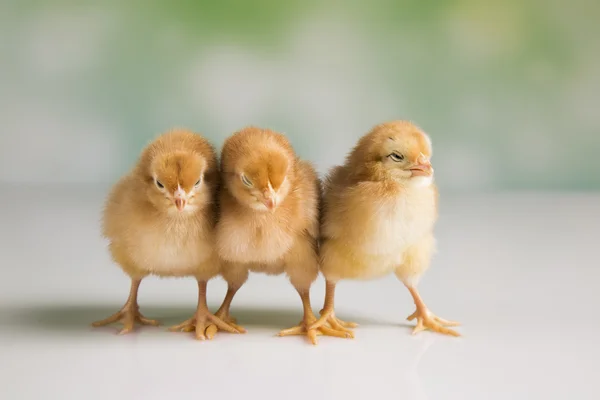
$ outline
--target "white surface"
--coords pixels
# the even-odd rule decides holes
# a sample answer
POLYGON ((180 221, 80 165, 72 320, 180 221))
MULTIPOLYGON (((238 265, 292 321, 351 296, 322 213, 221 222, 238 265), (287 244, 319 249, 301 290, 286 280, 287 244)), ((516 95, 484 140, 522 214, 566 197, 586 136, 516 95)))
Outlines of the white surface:
MULTIPOLYGON (((253 275, 234 301, 232 312, 249 331, 246 335, 219 334, 212 342, 195 342, 191 335, 166 332, 164 328, 148 327, 126 337, 115 336, 116 327, 93 329, 88 324, 117 310, 126 299, 129 281, 110 261, 97 228, 104 189, 55 188, 51 189, 4 187, 0 193, 0 399, 115 399, 218 398, 305 399, 309 398, 494 399, 600 399, 598 382, 600 277, 597 249, 600 232, 600 195, 521 195, 442 197, 442 212, 437 231, 439 252, 420 286, 425 301, 437 315, 462 322, 462 338, 452 338, 426 332, 413 337, 404 318, 414 310, 409 294, 394 277, 372 282, 344 282, 338 288, 337 311, 340 318, 360 322, 354 341, 323 337, 315 348, 302 337, 277 338, 276 332, 301 320, 301 303, 285 278, 253 275)), ((196 284, 191 280, 160 280, 153 278, 142 283, 139 302, 144 315, 172 325, 192 315, 196 300, 196 284)), ((210 308, 218 307, 226 288, 222 280, 209 283, 210 308)), ((324 285, 321 277, 311 291, 315 313, 323 301, 324 285)))

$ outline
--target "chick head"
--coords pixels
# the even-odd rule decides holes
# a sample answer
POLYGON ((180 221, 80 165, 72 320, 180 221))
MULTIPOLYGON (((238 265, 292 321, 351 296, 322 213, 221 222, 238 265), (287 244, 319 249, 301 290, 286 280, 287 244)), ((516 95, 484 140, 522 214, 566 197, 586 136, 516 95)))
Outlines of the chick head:
POLYGON ((213 201, 218 177, 216 156, 213 148, 204 138, 189 131, 182 130, 168 133, 160 137, 148 147, 142 156, 140 167, 146 186, 146 193, 149 200, 157 209, 180 215, 190 213, 202 208, 213 201))
POLYGON ((224 145, 221 160, 221 167, 227 189, 239 203, 259 211, 273 211, 283 202, 290 191, 295 159, 295 155, 291 146, 284 135, 265 129, 250 127, 238 132, 228 138, 224 145))
POLYGON ((401 183, 411 186, 426 186, 432 182, 434 171, 430 160, 432 153, 432 146, 430 138, 419 128, 410 122, 406 121, 394 121, 378 125, 361 139, 349 157, 349 161, 355 165, 363 165, 358 170, 380 179, 391 178, 401 183))

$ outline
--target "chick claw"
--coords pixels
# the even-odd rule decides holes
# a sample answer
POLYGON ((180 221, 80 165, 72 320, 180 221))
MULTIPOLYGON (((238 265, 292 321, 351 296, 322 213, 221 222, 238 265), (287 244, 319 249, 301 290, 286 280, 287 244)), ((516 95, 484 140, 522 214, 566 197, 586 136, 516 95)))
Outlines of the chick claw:
POLYGON ((195 337, 199 340, 212 340, 219 329, 231 333, 245 333, 244 329, 232 323, 225 322, 219 317, 208 312, 198 312, 197 315, 189 319, 178 325, 169 328, 170 331, 175 332, 179 331, 186 332, 190 332, 195 331, 195 337))
POLYGON ((409 322, 417 318, 417 324, 413 330, 412 334, 414 335, 425 330, 429 329, 436 332, 457 337, 461 334, 454 330, 445 328, 449 326, 459 326, 460 322, 446 320, 436 316, 428 310, 422 312, 418 310, 406 318, 409 322))
POLYGON ((122 335, 133 332, 135 323, 143 325, 159 326, 159 321, 145 318, 136 307, 130 306, 125 306, 115 314, 105 319, 91 323, 93 327, 101 327, 116 322, 120 322, 125 326, 117 334, 122 335))

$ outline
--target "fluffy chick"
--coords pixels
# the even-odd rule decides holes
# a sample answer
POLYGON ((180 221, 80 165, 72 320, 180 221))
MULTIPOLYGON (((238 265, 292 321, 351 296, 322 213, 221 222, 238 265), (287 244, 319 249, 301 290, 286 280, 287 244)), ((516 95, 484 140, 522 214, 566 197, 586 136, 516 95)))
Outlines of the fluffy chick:
POLYGON ((228 291, 223 303, 216 315, 231 322, 229 311, 231 302, 236 292, 247 280, 250 271, 273 275, 286 273, 300 296, 304 309, 304 317, 299 326, 281 331, 279 336, 296 335, 305 335, 316 345, 316 334, 330 334, 331 328, 307 329, 317 319, 311 309, 309 292, 312 283, 318 275, 318 262, 317 243, 319 224, 320 183, 316 173, 311 165, 297 157, 291 145, 284 135, 265 129, 248 126, 227 139, 222 150, 221 169, 224 186, 220 196, 220 217, 216 228, 217 252, 224 263, 222 275, 228 283, 228 291))
POLYGON ((132 332, 135 323, 158 325, 157 321, 144 318, 139 311, 137 300, 138 288, 143 278, 149 275, 164 277, 194 276, 198 279, 199 293, 198 308, 195 317, 175 328, 191 330, 195 327, 197 337, 203 339, 209 321, 230 332, 238 331, 208 312, 206 304, 206 291, 207 281, 218 274, 220 266, 214 250, 214 228, 216 221, 216 194, 219 181, 218 166, 214 149, 205 138, 186 130, 174 130, 160 136, 144 149, 135 167, 117 182, 108 196, 103 216, 103 234, 109 241, 109 250, 114 260, 132 280, 129 297, 121 310, 106 319, 93 323, 94 326, 102 326, 120 320, 124 326, 120 334, 132 332))
POLYGON ((439 318, 430 312, 416 290, 419 279, 429 266, 432 255, 436 249, 433 231, 437 216, 438 191, 433 181, 433 169, 431 163, 432 145, 429 137, 419 128, 407 121, 395 121, 378 125, 362 138, 348 156, 344 165, 334 168, 324 183, 324 200, 321 230, 321 270, 326 279, 326 296, 321 318, 310 328, 316 328, 328 323, 340 331, 348 330, 346 325, 337 319, 334 312, 334 294, 337 281, 345 279, 365 280, 377 278, 394 272, 408 289, 415 302, 416 310, 407 320, 418 319, 413 334, 426 329, 458 337, 458 332, 445 327, 459 324, 439 318))

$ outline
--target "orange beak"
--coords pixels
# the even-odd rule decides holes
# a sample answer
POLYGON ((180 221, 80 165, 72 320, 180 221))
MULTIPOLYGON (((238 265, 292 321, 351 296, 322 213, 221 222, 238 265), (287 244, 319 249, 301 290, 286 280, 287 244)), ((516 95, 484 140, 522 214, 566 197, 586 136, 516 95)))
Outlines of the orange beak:
POLYGON ((266 197, 263 202, 263 203, 269 210, 273 210, 275 208, 276 204, 275 200, 271 197, 266 197))
POLYGON ((272 211, 277 205, 277 201, 276 193, 273 189, 269 188, 270 189, 265 189, 263 192, 263 203, 267 208, 268 210, 272 211))
POLYGON ((178 197, 176 198, 175 198, 174 202, 178 210, 181 211, 185 208, 186 204, 186 200, 182 198, 178 197))
POLYGON ((420 163, 415 165, 410 168, 411 173, 412 171, 412 176, 431 176, 433 172, 433 169, 431 163, 427 162, 428 163, 420 163))

